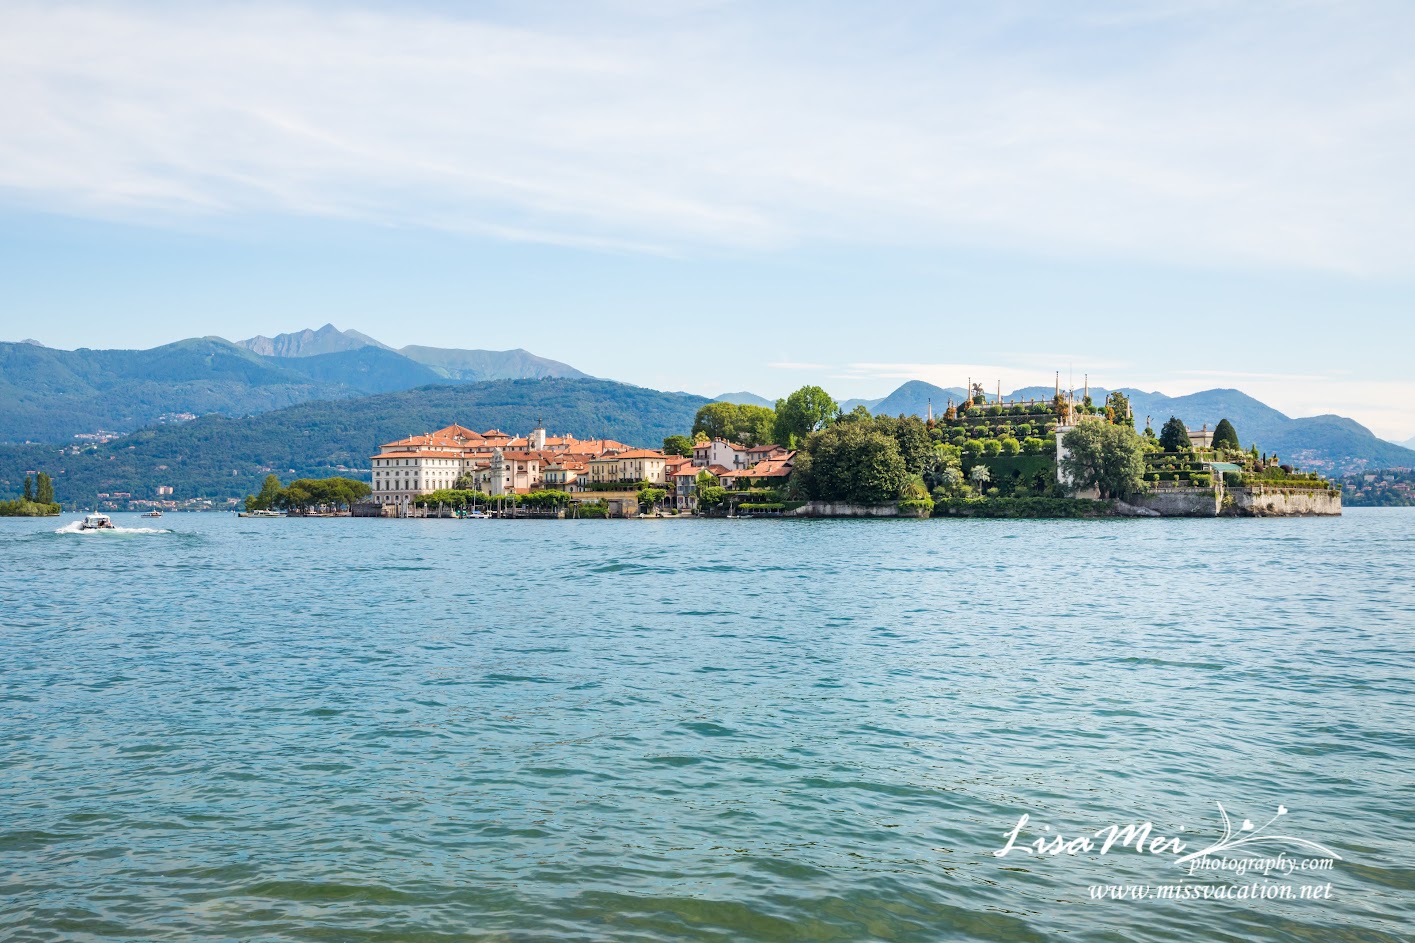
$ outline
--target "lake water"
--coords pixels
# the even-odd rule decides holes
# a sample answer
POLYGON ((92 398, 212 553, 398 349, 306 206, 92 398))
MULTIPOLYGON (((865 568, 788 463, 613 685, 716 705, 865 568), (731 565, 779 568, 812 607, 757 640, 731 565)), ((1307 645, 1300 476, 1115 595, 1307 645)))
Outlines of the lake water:
MULTIPOLYGON (((55 533, 62 521, 0 520, 0 936, 16 940, 585 941, 1003 941, 1399 941, 1415 930, 1415 512, 1353 509, 1340 519, 1145 521, 505 521, 244 520, 222 515, 114 516, 134 533, 55 533), (1147 821, 1197 849, 1222 834, 1217 804, 1258 831, 1283 808, 1269 832, 1318 843, 1342 859, 1314 874, 1187 874, 1170 853, 995 854, 1022 813, 1032 817, 1021 841, 1147 821), (1330 888, 1331 899, 1093 899, 1091 885, 1252 885, 1330 888)), ((1272 841, 1262 853, 1319 860, 1296 844, 1272 841)))

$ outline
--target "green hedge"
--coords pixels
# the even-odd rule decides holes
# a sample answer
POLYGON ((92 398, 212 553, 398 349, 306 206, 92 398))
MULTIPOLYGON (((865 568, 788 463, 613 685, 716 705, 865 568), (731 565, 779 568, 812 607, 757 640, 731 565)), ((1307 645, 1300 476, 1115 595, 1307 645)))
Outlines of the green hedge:
POLYGON ((1065 498, 1029 497, 1025 498, 998 497, 994 498, 948 499, 935 503, 933 517, 955 516, 1003 518, 1076 518, 1097 516, 1107 513, 1111 507, 1110 502, 1065 498))
POLYGON ((1055 477, 1055 456, 1044 452, 1040 454, 1028 454, 985 456, 969 464, 964 472, 970 472, 973 465, 982 464, 988 468, 993 484, 1019 476, 1024 480, 1030 481, 1039 471, 1055 477))
POLYGON ((597 482, 585 484, 584 490, 592 492, 609 491, 636 491, 651 487, 664 487, 645 480, 633 482, 597 482))
POLYGON ((20 498, 15 500, 0 501, 0 517, 20 517, 53 516, 61 513, 61 505, 57 503, 39 503, 20 498))

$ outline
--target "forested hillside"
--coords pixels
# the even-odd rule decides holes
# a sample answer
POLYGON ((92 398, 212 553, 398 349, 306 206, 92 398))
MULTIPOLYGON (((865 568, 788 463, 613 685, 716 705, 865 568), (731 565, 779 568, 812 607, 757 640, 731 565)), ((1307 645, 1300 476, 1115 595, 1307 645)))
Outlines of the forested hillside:
POLYGON ((457 422, 476 429, 498 428, 513 434, 525 434, 542 418, 552 434, 572 433, 582 438, 609 437, 634 445, 658 447, 664 437, 691 428, 695 413, 707 398, 651 390, 608 381, 558 378, 539 380, 509 380, 453 386, 435 386, 344 401, 308 403, 238 419, 214 415, 186 423, 148 428, 108 444, 79 451, 43 446, 0 446, 0 498, 19 494, 26 471, 44 470, 53 476, 57 499, 66 503, 91 501, 95 492, 129 491, 136 497, 155 497, 158 485, 172 485, 175 499, 239 497, 258 489, 265 474, 273 471, 285 479, 351 473, 351 477, 367 478, 368 458, 380 443, 457 422))

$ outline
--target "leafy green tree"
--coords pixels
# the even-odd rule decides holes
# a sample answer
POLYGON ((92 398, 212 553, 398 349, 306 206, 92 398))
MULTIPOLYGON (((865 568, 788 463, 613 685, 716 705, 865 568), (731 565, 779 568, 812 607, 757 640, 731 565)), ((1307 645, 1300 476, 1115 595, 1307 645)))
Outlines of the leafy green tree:
POLYGON ((879 504, 903 498, 909 473, 895 439, 862 423, 844 423, 827 428, 808 437, 794 460, 794 475, 800 477, 800 484, 807 496, 816 500, 843 501, 860 504, 879 504))
POLYGON ((698 493, 698 507, 703 510, 710 510, 721 506, 726 500, 727 492, 725 488, 715 485, 710 485, 700 489, 698 493))
POLYGON ((34 483, 31 476, 25 475, 23 483, 23 500, 31 503, 34 499, 34 483))
POLYGON ((336 510, 350 507, 371 493, 371 487, 366 482, 340 477, 318 479, 300 479, 293 482, 281 492, 276 501, 279 506, 296 511, 306 511, 324 507, 336 510))
POLYGON ((962 481, 961 465, 961 450, 953 445, 940 443, 934 447, 934 454, 932 460, 928 462, 922 473, 923 481, 930 489, 943 488, 947 490, 946 481, 950 476, 950 472, 957 472, 954 476, 958 481, 962 481))
POLYGON ((935 450, 927 425, 918 416, 900 416, 896 418, 880 417, 873 420, 875 429, 894 438, 907 469, 912 474, 921 474, 929 465, 935 457, 935 450))
POLYGON ((1068 453, 1062 462, 1061 471, 1076 489, 1097 488, 1102 498, 1118 498, 1140 489, 1145 468, 1141 438, 1132 427, 1093 420, 1081 422, 1066 435, 1063 443, 1068 453))
POLYGON ((670 455, 676 455, 684 457, 691 457, 693 453, 693 440, 687 436, 681 435, 671 435, 663 439, 663 453, 670 455))
POLYGON ((1109 421, 1133 426, 1133 420, 1130 416, 1131 407, 1128 397, 1121 391, 1111 391, 1106 398, 1106 414, 1109 421))
POLYGON ((245 501, 245 509, 249 511, 258 509, 267 510, 276 506, 280 499, 282 490, 279 478, 274 474, 268 474, 265 478, 259 494, 255 495, 248 495, 245 501))
POLYGON ((41 471, 37 473, 35 489, 35 502, 41 504, 54 504, 54 491, 51 478, 46 472, 41 471))
POLYGON ((969 474, 969 479, 970 477, 976 486, 981 486, 991 480, 991 474, 986 465, 978 464, 973 467, 969 474))
POLYGON ((1044 440, 1038 437, 1033 436, 1025 438, 1022 442, 1022 448, 1025 453, 1029 455, 1034 455, 1041 454, 1045 446, 1044 440))
POLYGON ((1215 449, 1219 449, 1237 451, 1241 450, 1241 445, 1234 426, 1227 418, 1222 418, 1215 429, 1212 444, 1215 449))
POLYGON ((1177 417, 1171 416, 1164 424, 1160 432, 1159 443, 1162 449, 1167 452, 1189 452, 1193 448, 1184 422, 1177 417))
POLYGON ((766 444, 770 442, 776 412, 769 408, 755 405, 715 402, 706 404, 697 411, 692 432, 695 438, 700 434, 706 439, 720 438, 750 447, 766 444))
POLYGON ((695 417, 692 431, 695 437, 699 435, 708 440, 716 438, 731 439, 736 427, 738 415, 737 404, 724 402, 711 402, 700 407, 695 417))
POLYGON ((801 388, 776 403, 773 435, 777 443, 789 448, 794 447, 811 433, 825 428, 838 414, 839 406, 822 387, 808 385, 801 388))
POLYGON ((1019 454, 1021 450, 1021 445, 1015 437, 1005 437, 1000 440, 1001 453, 1010 456, 1019 454))
POLYGON ((649 487, 640 490, 638 494, 638 501, 641 508, 646 511, 656 510, 659 505, 667 496, 667 491, 661 488, 649 487))
POLYGON ((952 496, 959 492, 964 481, 964 476, 960 467, 951 466, 944 469, 940 476, 940 486, 947 496, 952 496))

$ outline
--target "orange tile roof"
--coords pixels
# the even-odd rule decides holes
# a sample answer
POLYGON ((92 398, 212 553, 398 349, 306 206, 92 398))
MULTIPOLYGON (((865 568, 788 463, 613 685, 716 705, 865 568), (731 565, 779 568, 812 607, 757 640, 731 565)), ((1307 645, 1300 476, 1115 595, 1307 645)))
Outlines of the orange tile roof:
POLYGON ((784 460, 769 460, 760 462, 750 468, 735 470, 722 477, 751 478, 763 478, 788 477, 792 473, 791 462, 784 460))
POLYGON ((665 453, 649 450, 641 450, 632 450, 620 453, 615 457, 623 459, 666 459, 665 453))
POLYGON ((469 440, 478 440, 484 438, 481 434, 455 423, 432 434, 444 436, 469 440))

